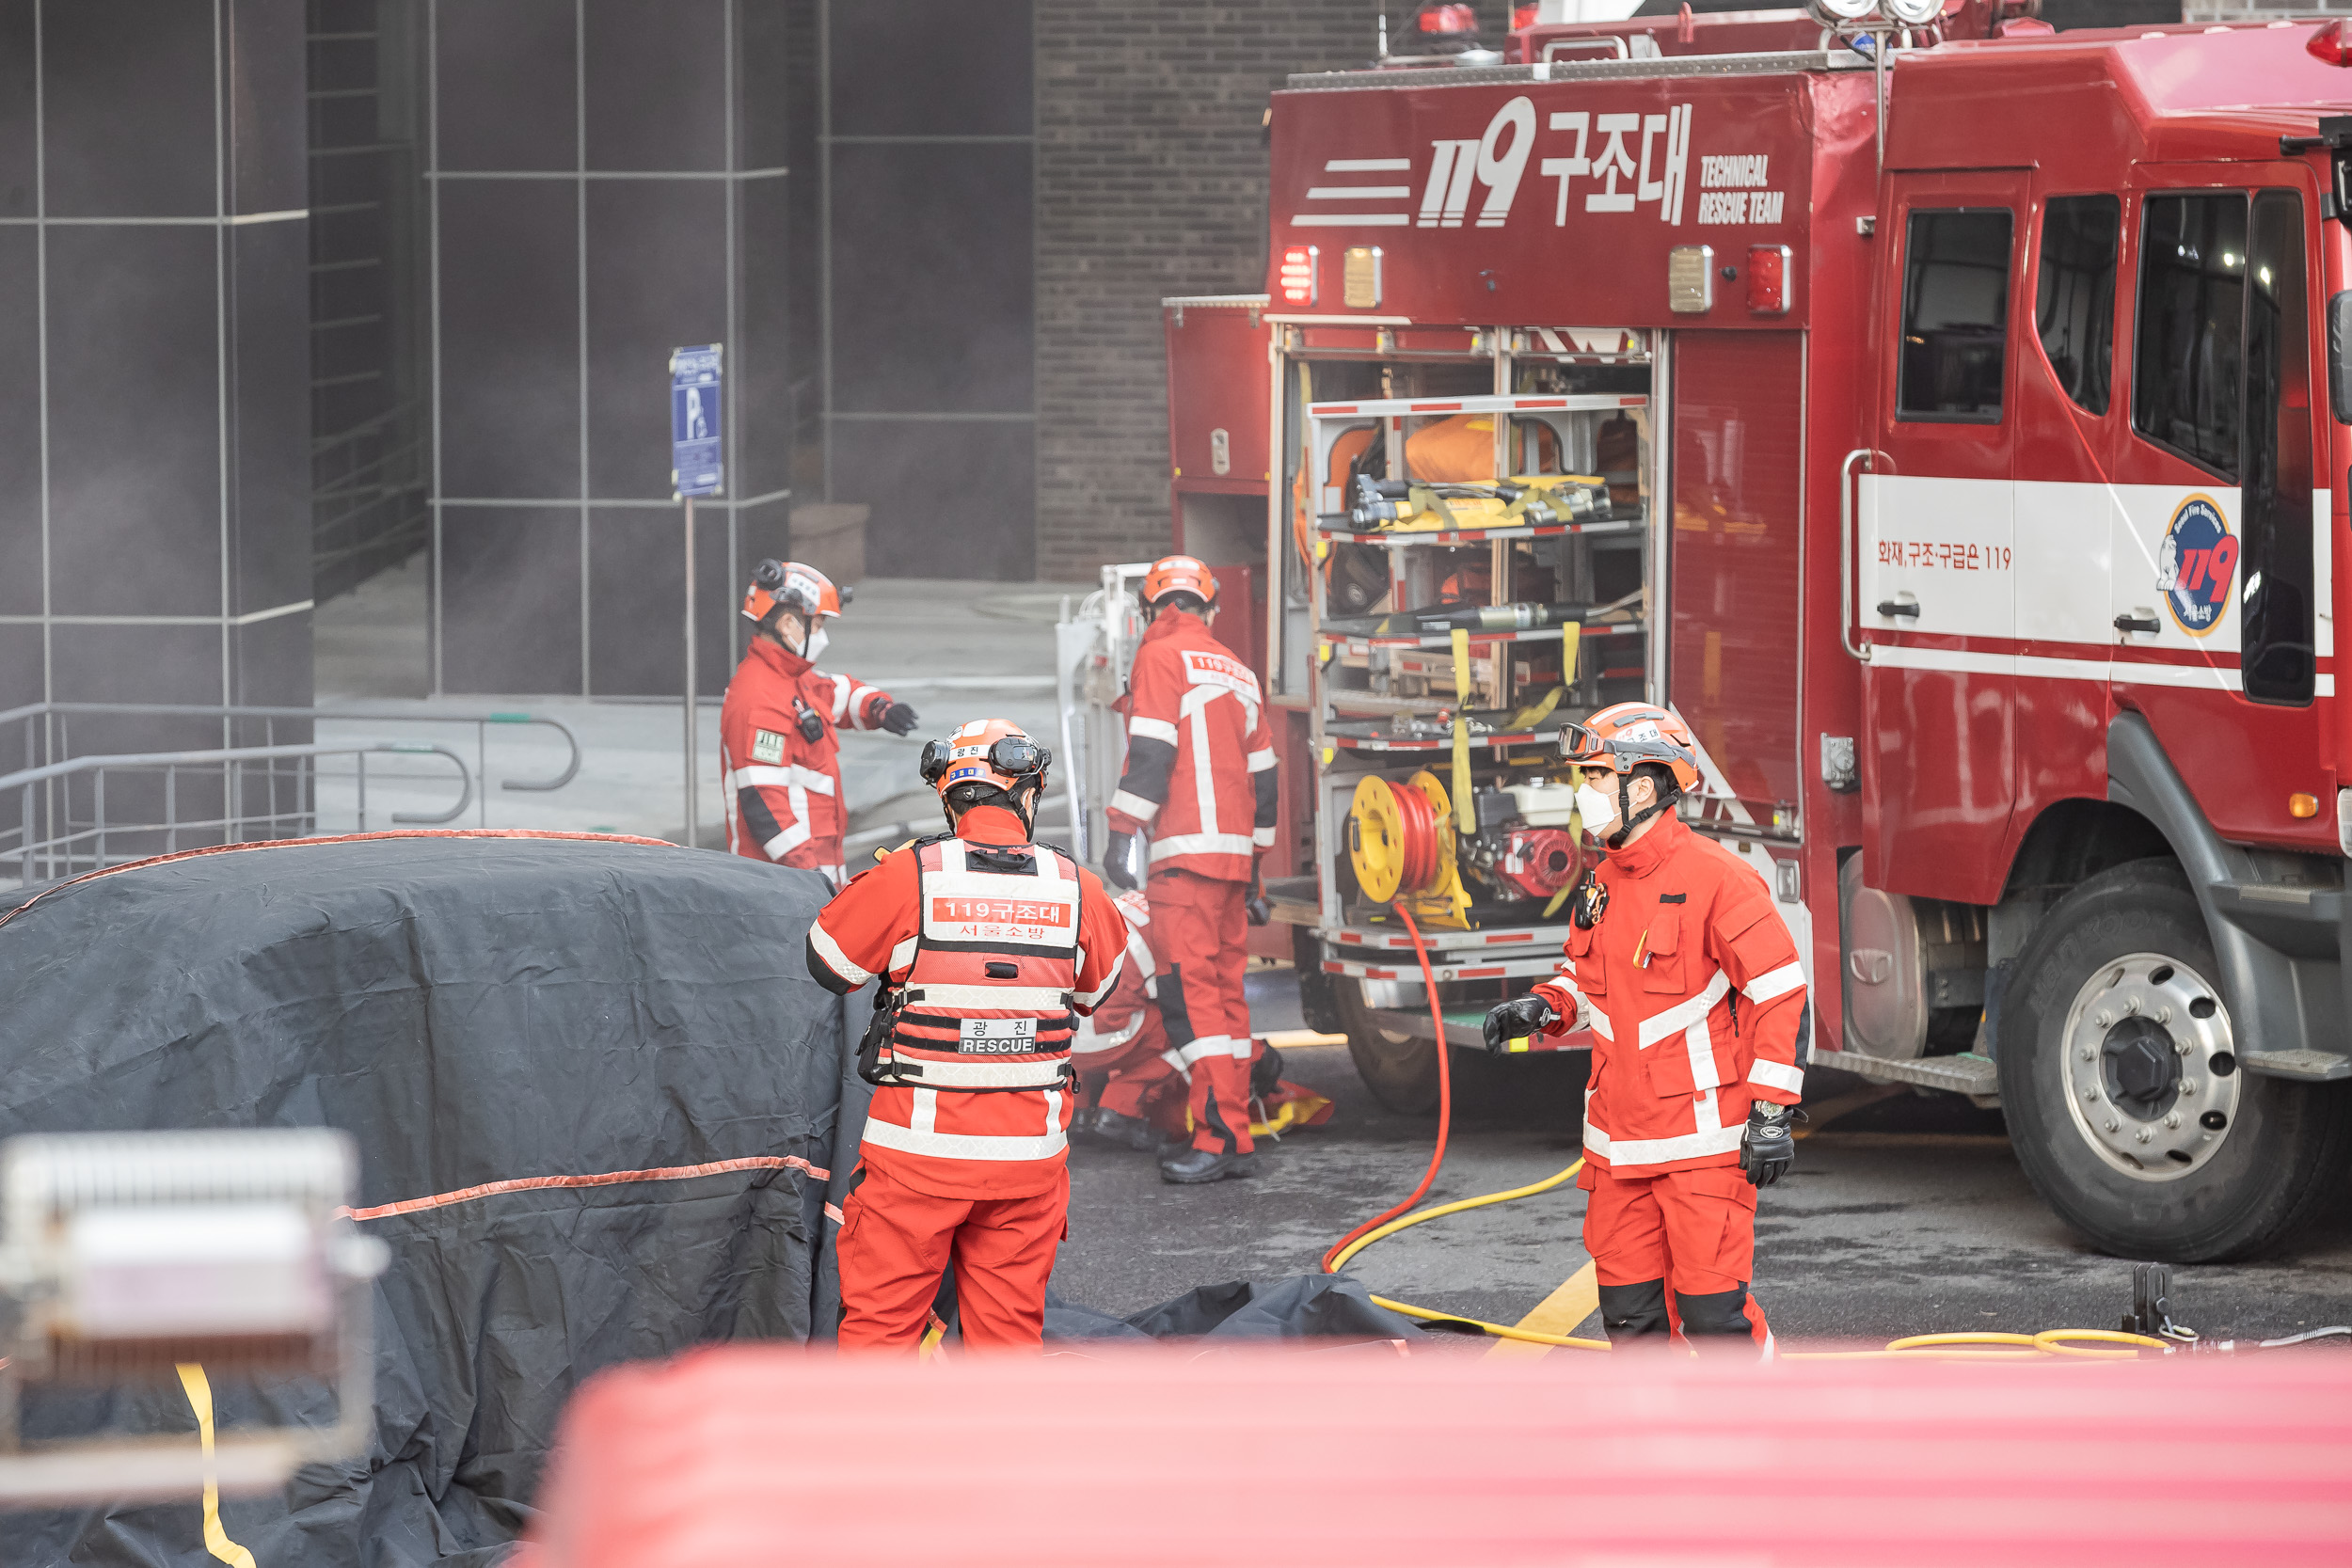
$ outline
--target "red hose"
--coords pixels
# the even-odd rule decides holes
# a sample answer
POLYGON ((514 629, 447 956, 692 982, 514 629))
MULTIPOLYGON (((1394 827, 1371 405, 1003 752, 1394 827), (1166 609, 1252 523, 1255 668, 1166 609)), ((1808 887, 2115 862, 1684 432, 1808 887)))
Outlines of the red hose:
POLYGON ((1393 790, 1399 810, 1401 836, 1401 868, 1399 895, 1420 892, 1436 879, 1438 858, 1434 804, 1418 788, 1408 784, 1393 790))
POLYGON ((1408 911, 1398 903, 1396 911, 1406 924, 1423 976, 1433 1022, 1436 1027, 1440 1094, 1437 1137, 1431 1160, 1418 1186, 1406 1200, 1358 1226, 1333 1244, 1323 1257, 1320 1269, 1327 1274, 1334 1272, 1331 1259, 1359 1237, 1415 1208, 1427 1194, 1445 1156, 1451 1119, 1450 1053, 1433 971, 1419 929, 1408 911))

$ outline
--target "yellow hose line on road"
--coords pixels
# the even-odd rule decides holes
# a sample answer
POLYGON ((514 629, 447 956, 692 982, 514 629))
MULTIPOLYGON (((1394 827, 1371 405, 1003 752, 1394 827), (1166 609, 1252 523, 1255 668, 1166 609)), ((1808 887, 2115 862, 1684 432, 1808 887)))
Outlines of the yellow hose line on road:
MULTIPOLYGON (((1781 1359, 1834 1360, 1899 1358, 1969 1361, 2133 1360, 2145 1348, 2169 1352, 2180 1347, 2149 1336, 2102 1329, 2051 1329, 2033 1334, 1989 1331, 1925 1334, 1896 1338, 1881 1350, 1844 1352, 1781 1352, 1781 1359), (2085 1340, 2128 1347, 2120 1349, 2087 1348, 2085 1340)), ((1542 1194, 1572 1180, 1584 1167, 1581 1156, 1562 1171, 1532 1184, 1452 1202, 1400 1217, 1361 1236, 1333 1256, 1328 1272, 1336 1273, 1370 1245, 1410 1227, 1446 1216, 1542 1194)), ((1556 1347, 1597 1351, 1612 1349, 1609 1340, 1549 1334, 1491 1323, 1373 1295, 1375 1305, 1420 1321, 1468 1324, 1493 1338, 1556 1347)))
POLYGON ((1450 1203, 1402 1217, 1366 1234, 1333 1255, 1329 1271, 1335 1272, 1369 1245, 1411 1227, 1451 1214, 1540 1194, 1570 1180, 1584 1167, 1581 1156, 1565 1169, 1538 1182, 1518 1188, 1450 1203))
MULTIPOLYGON (((1375 1243, 1417 1225, 1455 1213, 1498 1204, 1548 1192, 1575 1178, 1584 1166, 1581 1156, 1565 1169, 1536 1183, 1445 1204, 1399 1218, 1362 1236, 1334 1255, 1329 1263, 1330 1272, 1337 1273, 1351 1259, 1375 1243)), ((1375 1295, 1372 1298, 1378 1306, 1422 1321, 1469 1323, 1492 1337, 1556 1347, 1607 1351, 1609 1341, 1549 1334, 1488 1323, 1456 1314, 1432 1310, 1375 1295)))
MULTIPOLYGON (((2031 1335, 1998 1332, 1937 1333, 1897 1338, 1879 1351, 1780 1353, 1785 1359, 1836 1359, 1909 1358, 1976 1361, 2137 1360, 2141 1347, 2170 1353, 2179 1346, 2152 1337, 2110 1330, 2051 1329, 2031 1335), (2085 1348, 2085 1340, 2130 1347, 2115 1350, 2085 1348)), ((1581 1156, 1566 1168, 1541 1181, 1405 1214, 1371 1230, 1326 1256, 1323 1272, 1334 1275, 1372 1243, 1428 1221, 1548 1192, 1577 1177, 1586 1164, 1581 1156)), ((1611 1342, 1507 1326, 1430 1309, 1375 1295, 1370 1299, 1383 1307, 1423 1322, 1465 1323, 1495 1338, 1555 1347, 1608 1352, 1611 1342)), ((1450 1095, 1445 1088, 1449 1059, 1443 1020, 1438 1010, 1436 976, 1410 914, 1401 910, 1412 938, 1437 1029, 1441 1091, 1438 1153, 1410 1202, 1422 1196, 1441 1163, 1450 1118, 1450 1095)), ((1888 1086, 1842 1097, 1821 1107, 1821 1119, 1793 1134, 1798 1140, 1837 1116, 1895 1092, 1888 1086)), ((1462 634, 1455 632, 1458 663, 1462 634)))

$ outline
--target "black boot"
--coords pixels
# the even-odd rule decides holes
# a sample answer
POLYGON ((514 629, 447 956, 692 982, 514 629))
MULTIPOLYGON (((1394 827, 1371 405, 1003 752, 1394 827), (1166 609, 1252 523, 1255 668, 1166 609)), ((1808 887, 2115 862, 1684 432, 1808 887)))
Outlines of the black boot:
POLYGON ((1161 1160, 1160 1172, 1164 1181, 1180 1184, 1197 1184, 1212 1182, 1230 1177, 1240 1178, 1258 1174, 1255 1154, 1188 1148, 1161 1160))
POLYGON ((1160 1147, 1160 1135, 1149 1121, 1104 1108, 1096 1108, 1089 1131, 1095 1137, 1141 1152, 1156 1152, 1160 1147))

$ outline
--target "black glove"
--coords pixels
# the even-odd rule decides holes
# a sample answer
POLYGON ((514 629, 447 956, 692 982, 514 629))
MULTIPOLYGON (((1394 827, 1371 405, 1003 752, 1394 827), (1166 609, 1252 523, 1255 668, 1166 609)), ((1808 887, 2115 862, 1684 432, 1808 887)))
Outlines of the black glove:
POLYGON ((1753 1103, 1740 1143, 1740 1166, 1753 1185, 1760 1187, 1775 1183, 1793 1163, 1794 1141, 1791 1130, 1793 1108, 1759 1101, 1753 1103))
POLYGON ((877 721, 868 721, 890 734, 902 736, 912 732, 918 722, 917 715, 912 707, 902 703, 892 701, 877 721))
POLYGON ((1511 1040, 1529 1037, 1560 1021, 1556 1010, 1541 997, 1533 994, 1498 1005, 1489 1011, 1484 1025, 1484 1043, 1488 1053, 1499 1056, 1508 1054, 1511 1040))
POLYGON ((1113 832, 1110 835, 1103 864, 1104 879, 1115 886, 1124 890, 1133 890, 1139 886, 1139 880, 1134 868, 1134 834, 1113 832))
POLYGON ((1271 901, 1264 894, 1261 883, 1253 879, 1246 908, 1248 922, 1251 927, 1263 927, 1271 922, 1271 901))

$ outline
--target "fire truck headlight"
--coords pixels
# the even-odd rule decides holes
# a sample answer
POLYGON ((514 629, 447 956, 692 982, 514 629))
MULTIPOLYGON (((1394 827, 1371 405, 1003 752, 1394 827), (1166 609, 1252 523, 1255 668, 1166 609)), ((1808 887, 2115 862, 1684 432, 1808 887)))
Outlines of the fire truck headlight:
POLYGON ((1861 22, 1871 16, 1877 8, 1877 0, 1809 0, 1809 8, 1817 21, 1833 27, 1861 22))
POLYGON ((1943 12, 1942 0, 1881 0, 1881 8, 1890 19, 1905 26, 1924 26, 1937 19, 1943 12))

